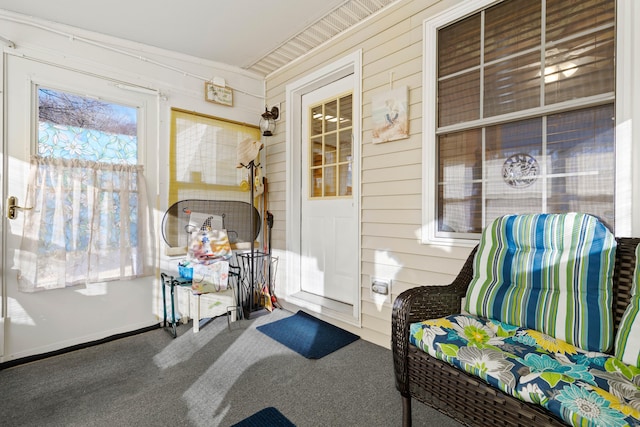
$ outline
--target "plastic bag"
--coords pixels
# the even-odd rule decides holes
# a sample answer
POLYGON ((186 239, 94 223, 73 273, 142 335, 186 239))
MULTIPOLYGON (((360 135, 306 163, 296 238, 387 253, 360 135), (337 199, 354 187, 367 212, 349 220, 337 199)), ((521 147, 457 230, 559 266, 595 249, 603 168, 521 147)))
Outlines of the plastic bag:
POLYGON ((220 261, 210 264, 194 264, 193 269, 192 290, 194 294, 199 294, 224 291, 228 288, 229 262, 225 261, 220 261))
POLYGON ((207 264, 218 261, 231 259, 232 253, 229 240, 226 230, 199 230, 192 233, 188 248, 188 259, 193 263, 207 264))
POLYGON ((226 230, 218 230, 203 229, 192 232, 189 244, 187 260, 192 270, 192 290, 194 294, 199 294, 222 291, 227 289, 228 285, 229 265, 228 261, 232 255, 230 244, 226 230))

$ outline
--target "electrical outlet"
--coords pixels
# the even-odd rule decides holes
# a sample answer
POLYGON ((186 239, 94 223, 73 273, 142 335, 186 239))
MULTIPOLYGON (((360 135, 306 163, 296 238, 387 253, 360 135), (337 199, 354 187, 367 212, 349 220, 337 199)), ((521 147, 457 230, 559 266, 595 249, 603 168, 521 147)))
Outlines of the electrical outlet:
POLYGON ((372 284, 372 290, 373 292, 381 295, 385 295, 385 296, 389 294, 389 285, 387 282, 381 281, 374 281, 372 284))
POLYGON ((391 302, 391 279, 385 278, 381 278, 371 277, 371 281, 370 288, 371 296, 375 301, 386 302, 391 302))

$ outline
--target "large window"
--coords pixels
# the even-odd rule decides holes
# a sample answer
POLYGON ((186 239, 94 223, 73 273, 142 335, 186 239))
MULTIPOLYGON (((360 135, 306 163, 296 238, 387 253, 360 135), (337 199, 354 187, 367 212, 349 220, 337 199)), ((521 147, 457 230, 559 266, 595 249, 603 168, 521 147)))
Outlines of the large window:
POLYGON ((426 201, 428 208, 435 201, 432 226, 435 238, 473 238, 494 218, 508 213, 559 212, 577 211, 595 214, 613 228, 615 219, 615 111, 615 0, 506 0, 439 26, 431 36, 434 64, 432 73, 425 73, 433 82, 436 97, 432 114, 435 125, 432 151, 436 165, 433 169, 433 199, 426 201))

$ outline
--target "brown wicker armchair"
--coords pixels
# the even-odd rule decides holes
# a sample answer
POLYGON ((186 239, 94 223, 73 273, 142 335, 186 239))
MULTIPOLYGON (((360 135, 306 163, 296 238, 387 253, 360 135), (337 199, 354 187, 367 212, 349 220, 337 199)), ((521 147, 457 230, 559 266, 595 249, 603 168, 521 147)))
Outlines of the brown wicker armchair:
MULTIPOLYGON (((454 282, 446 286, 423 286, 410 289, 400 294, 394 302, 392 316, 392 347, 396 386, 402 395, 403 405, 403 426, 411 426, 411 398, 416 399, 467 425, 478 426, 559 426, 565 424, 539 406, 526 403, 493 388, 480 379, 457 369, 447 363, 434 358, 409 343, 409 328, 411 323, 446 316, 460 312, 462 298, 472 277, 472 266, 476 248, 471 253, 454 282)), ((613 306, 616 329, 630 300, 635 262, 635 249, 640 242, 640 238, 617 238, 616 261, 613 280, 614 302, 613 306)))

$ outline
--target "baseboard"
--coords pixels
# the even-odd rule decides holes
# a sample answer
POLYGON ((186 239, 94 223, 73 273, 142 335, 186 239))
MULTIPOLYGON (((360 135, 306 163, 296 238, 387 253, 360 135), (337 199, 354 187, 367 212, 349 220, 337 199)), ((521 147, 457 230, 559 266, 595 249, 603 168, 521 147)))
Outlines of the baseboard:
POLYGON ((150 326, 127 332, 115 334, 101 339, 79 344, 53 351, 24 357, 9 361, 0 363, 0 370, 39 360, 58 355, 89 347, 94 346, 127 337, 154 330, 160 328, 162 324, 158 323, 150 326))

